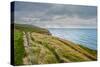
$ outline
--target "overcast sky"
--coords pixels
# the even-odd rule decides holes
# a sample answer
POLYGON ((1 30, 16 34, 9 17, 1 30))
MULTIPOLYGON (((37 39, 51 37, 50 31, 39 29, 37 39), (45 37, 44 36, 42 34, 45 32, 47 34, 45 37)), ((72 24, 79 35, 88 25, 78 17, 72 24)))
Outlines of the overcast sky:
POLYGON ((97 7, 95 6, 85 6, 73 5, 69 5, 55 4, 41 3, 37 3, 21 2, 15 2, 15 23, 28 24, 30 24, 42 27, 51 28, 96 28, 97 24, 97 7))

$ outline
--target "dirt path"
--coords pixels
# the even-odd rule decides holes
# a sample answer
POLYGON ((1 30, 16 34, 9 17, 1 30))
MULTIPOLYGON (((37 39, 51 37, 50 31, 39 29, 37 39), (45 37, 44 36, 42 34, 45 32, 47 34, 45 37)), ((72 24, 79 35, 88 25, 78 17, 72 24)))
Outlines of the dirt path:
POLYGON ((26 55, 23 59, 23 64, 33 64, 31 63, 30 52, 30 47, 29 49, 30 45, 29 40, 30 35, 29 37, 29 31, 28 33, 24 32, 23 31, 23 36, 24 44, 26 55))
POLYGON ((95 60, 96 58, 80 47, 75 45, 75 44, 65 40, 50 38, 49 36, 36 33, 35 32, 32 36, 32 33, 28 32, 23 32, 23 38, 24 42, 23 42, 25 49, 26 55, 23 59, 23 64, 28 65, 37 63, 35 64, 41 64, 48 63, 50 60, 50 64, 52 60, 52 63, 54 59, 58 61, 56 62, 55 60, 54 63, 60 62, 58 63, 62 62, 60 63, 65 62, 71 62, 76 60, 77 61, 86 61, 95 60), (50 40, 47 42, 45 41, 50 40), (35 52, 35 53, 32 52, 36 51, 35 52), (53 59, 53 60, 50 59, 54 58, 53 59), (65 52, 68 51, 70 52, 65 52), (51 39, 48 39, 49 38, 51 39))

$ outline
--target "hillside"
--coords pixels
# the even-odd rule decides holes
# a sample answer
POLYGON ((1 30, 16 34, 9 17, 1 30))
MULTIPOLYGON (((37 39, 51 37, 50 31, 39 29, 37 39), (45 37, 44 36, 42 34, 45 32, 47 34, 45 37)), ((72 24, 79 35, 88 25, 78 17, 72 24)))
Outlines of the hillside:
POLYGON ((31 32, 35 32, 43 34, 51 35, 51 33, 46 29, 38 27, 33 25, 23 24, 14 24, 14 28, 22 31, 29 32, 27 31, 31 32))
POLYGON ((14 33, 14 41, 15 59, 14 57, 15 61, 15 65, 32 64, 43 64, 60 63, 77 62, 88 61, 92 61, 90 60, 94 61, 97 60, 97 56, 96 55, 97 51, 95 50, 90 49, 86 47, 78 45, 74 43, 67 40, 62 39, 51 35, 51 33, 47 30, 43 28, 41 28, 34 26, 29 25, 15 24, 14 33))

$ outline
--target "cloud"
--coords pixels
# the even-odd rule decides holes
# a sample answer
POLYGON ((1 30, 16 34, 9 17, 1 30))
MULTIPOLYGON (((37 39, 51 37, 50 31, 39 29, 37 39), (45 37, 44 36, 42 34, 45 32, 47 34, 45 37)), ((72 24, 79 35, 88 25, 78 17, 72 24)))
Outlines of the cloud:
POLYGON ((85 27, 83 28, 88 27, 93 27, 93 28, 95 27, 96 29, 97 23, 97 7, 93 6, 86 6, 72 5, 68 5, 56 4, 40 3, 35 3, 19 2, 15 2, 15 22, 18 23, 32 24, 35 25, 42 27, 51 28, 60 28, 64 27, 62 28, 75 27, 80 27, 78 28, 85 27))

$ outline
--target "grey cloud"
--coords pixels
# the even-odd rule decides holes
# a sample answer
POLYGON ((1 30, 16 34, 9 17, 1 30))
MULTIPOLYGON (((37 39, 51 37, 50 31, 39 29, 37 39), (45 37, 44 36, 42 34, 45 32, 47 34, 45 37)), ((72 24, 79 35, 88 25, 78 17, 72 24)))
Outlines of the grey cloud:
POLYGON ((97 16, 97 8, 93 6, 92 7, 88 6, 80 6, 68 5, 64 5, 62 6, 54 6, 53 8, 49 9, 49 11, 45 14, 48 15, 65 15, 70 17, 71 16, 77 15, 78 16, 84 18, 92 18, 97 16))
POLYGON ((70 27, 75 26, 81 26, 79 27, 84 26, 84 27, 87 26, 96 27, 97 21, 97 7, 95 6, 86 6, 72 5, 68 5, 56 4, 40 3, 35 3, 19 2, 15 2, 15 22, 18 23, 24 23, 36 25, 43 27, 65 27, 72 26, 70 27))

